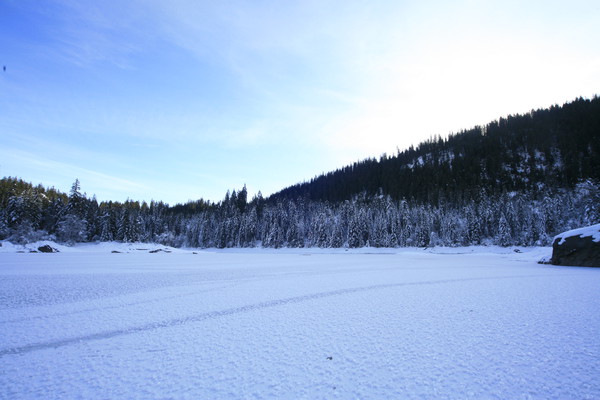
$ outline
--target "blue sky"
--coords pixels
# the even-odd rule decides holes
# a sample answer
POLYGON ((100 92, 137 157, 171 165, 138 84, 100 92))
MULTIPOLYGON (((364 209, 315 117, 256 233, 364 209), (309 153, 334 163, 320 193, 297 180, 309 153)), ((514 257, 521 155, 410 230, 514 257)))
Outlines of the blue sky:
POLYGON ((596 1, 400 1, 306 0, 302 1, 84 0, 3 0, 0 4, 0 64, 8 68, 0 73, 0 176, 13 176, 67 191, 77 177, 84 191, 100 200, 162 200, 171 204, 201 198, 219 201, 228 189, 240 189, 245 183, 251 195, 261 190, 264 195, 364 158, 393 153, 438 134, 442 136, 504 116, 600 93, 600 4, 596 1))

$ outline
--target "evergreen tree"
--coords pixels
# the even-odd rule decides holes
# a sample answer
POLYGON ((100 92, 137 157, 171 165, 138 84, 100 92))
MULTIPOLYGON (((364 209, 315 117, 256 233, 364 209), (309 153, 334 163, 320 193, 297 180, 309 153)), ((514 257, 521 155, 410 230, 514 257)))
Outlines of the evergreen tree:
POLYGON ((60 240, 69 244, 73 244, 79 242, 85 242, 87 239, 87 225, 85 220, 79 218, 73 214, 68 214, 59 222, 58 235, 60 240))
POLYGON ((80 219, 85 219, 86 213, 86 203, 87 199, 85 197, 81 192, 80 183, 78 179, 76 179, 71 188, 69 196, 68 201, 67 213, 71 214, 80 219))
POLYGON ((107 209, 103 214, 100 219, 100 240, 104 242, 113 241, 114 239, 113 230, 111 222, 111 218, 110 214, 107 209))
POLYGON ((505 247, 511 245, 513 241, 508 223, 508 221, 503 213, 502 213, 499 220, 498 225, 497 243, 500 245, 505 247))

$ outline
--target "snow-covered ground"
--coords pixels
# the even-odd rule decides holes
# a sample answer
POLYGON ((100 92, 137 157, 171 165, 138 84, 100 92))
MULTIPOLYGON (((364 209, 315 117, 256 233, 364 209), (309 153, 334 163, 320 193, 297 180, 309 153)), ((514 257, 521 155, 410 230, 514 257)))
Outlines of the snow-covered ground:
POLYGON ((479 248, 447 249, 364 249, 353 251, 304 249, 213 251, 177 250, 148 253, 164 246, 109 244, 60 247, 60 254, 16 253, 22 249, 4 242, 0 250, 0 399, 38 398, 43 399, 85 398, 294 399, 600 399, 600 269, 564 267, 536 264, 540 258, 550 256, 550 248, 524 249, 479 248))

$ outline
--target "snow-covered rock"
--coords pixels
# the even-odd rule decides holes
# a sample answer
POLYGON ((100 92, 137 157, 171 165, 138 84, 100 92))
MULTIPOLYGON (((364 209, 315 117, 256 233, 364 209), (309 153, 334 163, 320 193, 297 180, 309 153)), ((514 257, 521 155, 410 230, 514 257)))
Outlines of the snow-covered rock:
POLYGON ((577 266, 600 267, 600 224, 594 225, 561 233, 554 238, 553 247, 553 253, 551 263, 557 265, 577 266))

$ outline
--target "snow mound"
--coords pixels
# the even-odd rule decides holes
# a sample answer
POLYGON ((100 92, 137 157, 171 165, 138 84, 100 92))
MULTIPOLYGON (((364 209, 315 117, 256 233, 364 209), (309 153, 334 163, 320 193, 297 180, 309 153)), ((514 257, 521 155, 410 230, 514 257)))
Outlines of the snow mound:
POLYGON ((592 237, 593 242, 600 243, 600 224, 596 224, 591 226, 575 229, 561 233, 554 238, 554 244, 558 240, 560 240, 558 245, 563 245, 567 237, 573 237, 578 236, 581 238, 592 237))

